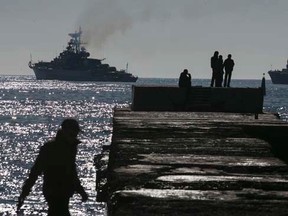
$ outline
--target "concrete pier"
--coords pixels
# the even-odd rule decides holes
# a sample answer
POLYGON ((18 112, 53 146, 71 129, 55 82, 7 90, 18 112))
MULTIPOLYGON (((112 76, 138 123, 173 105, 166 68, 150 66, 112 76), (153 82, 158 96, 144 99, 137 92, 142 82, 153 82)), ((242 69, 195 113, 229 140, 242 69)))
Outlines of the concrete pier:
POLYGON ((218 113, 208 112, 203 113, 199 112, 135 112, 127 110, 116 110, 114 116, 114 123, 113 140, 110 151, 106 185, 104 191, 99 191, 99 201, 106 201, 109 209, 109 215, 230 215, 288 215, 288 165, 278 157, 288 155, 284 145, 280 139, 287 138, 288 125, 271 114, 261 114, 256 121, 253 115, 247 114, 218 113), (272 141, 276 138, 276 142, 272 141))
POLYGON ((278 119, 276 115, 269 113, 261 113, 256 120, 253 113, 211 112, 133 111, 129 109, 116 109, 114 113, 113 126, 113 134, 111 146, 106 148, 102 156, 95 163, 99 165, 97 175, 97 201, 107 202, 108 210, 108 215, 126 216, 145 215, 153 216, 172 215, 192 215, 201 216, 206 215, 261 216, 288 215, 288 168, 287 164, 288 152, 287 142, 288 138, 288 124, 278 119))

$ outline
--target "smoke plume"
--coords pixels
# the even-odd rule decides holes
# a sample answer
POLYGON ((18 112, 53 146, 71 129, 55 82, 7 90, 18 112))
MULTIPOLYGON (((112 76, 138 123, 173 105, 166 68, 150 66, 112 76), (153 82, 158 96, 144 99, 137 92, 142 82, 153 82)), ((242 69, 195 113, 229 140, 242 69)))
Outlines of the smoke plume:
POLYGON ((166 19, 169 17, 169 13, 166 13, 165 6, 160 3, 165 1, 155 2, 151 0, 93 0, 88 2, 87 9, 81 14, 79 19, 78 24, 82 28, 83 32, 83 40, 90 46, 98 48, 104 45, 107 40, 113 35, 118 32, 125 33, 129 29, 133 27, 136 23, 143 22, 147 22, 153 19, 166 19))
MULTIPOLYGON (((101 48, 110 37, 119 32, 124 33, 134 25, 143 22, 148 22, 154 20, 169 21, 170 18, 180 17, 187 20, 192 19, 198 19, 216 13, 232 13, 242 9, 242 11, 251 7, 251 5, 260 5, 255 3, 251 3, 247 0, 240 1, 236 0, 215 0, 211 1, 207 0, 181 0, 177 1, 173 0, 88 0, 87 7, 80 15, 78 23, 82 28, 83 32, 83 41, 96 48, 101 48)), ((190 28, 190 26, 183 26, 183 28, 190 28)))

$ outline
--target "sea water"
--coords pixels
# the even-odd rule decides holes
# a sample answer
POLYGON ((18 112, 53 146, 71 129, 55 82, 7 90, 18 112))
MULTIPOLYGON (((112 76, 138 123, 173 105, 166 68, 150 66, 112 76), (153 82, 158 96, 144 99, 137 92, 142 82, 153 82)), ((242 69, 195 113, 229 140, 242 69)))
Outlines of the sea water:
MULTIPOLYGON (((79 195, 74 195, 70 203, 70 210, 72 215, 105 215, 105 204, 96 202, 96 193, 95 186, 96 172, 93 162, 94 155, 101 152, 102 146, 110 144, 113 129, 112 120, 114 107, 128 107, 131 103, 131 96, 132 84, 141 85, 162 85, 177 86, 178 79, 140 79, 135 83, 111 83, 89 82, 43 81, 38 81, 32 76, 0 76, 0 146, 1 150, 0 159, 0 215, 16 215, 16 205, 24 180, 28 178, 29 171, 43 143, 54 137, 57 130, 62 120, 67 117, 74 117, 78 119, 84 132, 79 137, 82 142, 79 146, 77 161, 78 173, 82 183, 89 196, 89 200, 83 204, 79 195)), ((274 85, 267 79, 266 84, 266 95, 264 99, 264 112, 278 112, 284 122, 288 119, 287 105, 288 101, 288 85, 274 85)), ((47 205, 42 194, 42 178, 39 177, 30 194, 26 199, 21 211, 21 215, 47 215, 47 205)), ((261 80, 231 80, 231 87, 261 87, 261 80)), ((211 80, 205 79, 192 80, 192 86, 209 86, 211 80)))

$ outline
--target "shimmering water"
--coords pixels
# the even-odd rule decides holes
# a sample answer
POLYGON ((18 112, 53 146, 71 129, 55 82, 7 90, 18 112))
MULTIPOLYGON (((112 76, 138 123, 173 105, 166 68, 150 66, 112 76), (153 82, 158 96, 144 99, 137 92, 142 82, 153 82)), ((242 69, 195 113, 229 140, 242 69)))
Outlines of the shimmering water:
MULTIPOLYGON (((75 194, 70 203, 70 210, 72 215, 104 215, 105 208, 104 203, 96 203, 95 178, 95 169, 93 163, 93 156, 100 152, 103 144, 110 144, 112 133, 112 119, 114 107, 127 107, 131 102, 131 83, 105 83, 50 81, 36 81, 33 76, 0 76, 0 146, 1 150, 0 161, 0 215, 15 215, 16 202, 22 186, 37 155, 40 146, 46 141, 54 136, 63 118, 68 117, 77 117, 84 131, 79 137, 82 142, 79 146, 77 161, 79 176, 90 198, 88 202, 82 203, 79 196, 75 194)), ((264 111, 279 112, 284 120, 288 119, 287 105, 288 99, 288 85, 273 85, 270 81, 266 81, 266 94, 264 104, 264 111)), ((39 178, 25 202, 22 213, 26 215, 47 215, 47 207, 41 189, 42 178, 39 178)), ((177 79, 139 79, 136 84, 163 85, 177 85, 177 79)), ((231 84, 235 87, 257 87, 261 86, 261 80, 233 80, 231 84)), ((193 85, 209 86, 210 80, 199 80, 192 80, 193 85)))

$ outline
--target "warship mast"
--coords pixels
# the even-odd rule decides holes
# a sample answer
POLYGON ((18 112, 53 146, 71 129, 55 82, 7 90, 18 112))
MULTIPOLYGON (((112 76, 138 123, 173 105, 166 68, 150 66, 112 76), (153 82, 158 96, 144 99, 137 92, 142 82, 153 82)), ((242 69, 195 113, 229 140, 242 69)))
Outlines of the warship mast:
POLYGON ((82 30, 81 32, 81 27, 79 27, 79 31, 74 33, 69 33, 68 35, 72 38, 71 40, 73 46, 74 44, 75 52, 75 53, 79 53, 80 52, 81 38, 82 30))

